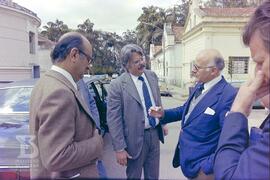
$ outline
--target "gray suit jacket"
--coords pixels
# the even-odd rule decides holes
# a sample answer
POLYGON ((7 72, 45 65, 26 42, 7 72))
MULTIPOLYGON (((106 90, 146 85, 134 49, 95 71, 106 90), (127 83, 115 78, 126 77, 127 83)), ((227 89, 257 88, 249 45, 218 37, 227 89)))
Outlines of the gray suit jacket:
POLYGON ((95 133, 95 126, 89 112, 89 110, 78 91, 76 91, 72 85, 64 76, 57 72, 53 71, 49 71, 38 81, 31 94, 30 107, 30 134, 35 138, 34 140, 33 151, 38 147, 38 152, 33 154, 31 161, 31 179, 66 178, 81 174, 80 177, 98 177, 98 173, 96 167, 96 161, 102 150, 102 138, 95 133))
MULTIPOLYGON (((134 160, 138 157, 142 149, 144 136, 145 119, 143 109, 142 103, 134 83, 129 73, 125 72, 119 77, 111 82, 110 87, 108 93, 107 116, 107 120, 109 128, 110 133, 112 137, 114 150, 117 151, 124 149, 130 154, 134 160)), ((161 101, 159 88, 158 83, 158 79, 155 73, 149 70, 145 70, 145 74, 151 88, 153 96, 156 106, 161 106, 161 101)), ((158 125, 159 139, 164 143, 164 138, 162 129, 160 124, 158 125)))

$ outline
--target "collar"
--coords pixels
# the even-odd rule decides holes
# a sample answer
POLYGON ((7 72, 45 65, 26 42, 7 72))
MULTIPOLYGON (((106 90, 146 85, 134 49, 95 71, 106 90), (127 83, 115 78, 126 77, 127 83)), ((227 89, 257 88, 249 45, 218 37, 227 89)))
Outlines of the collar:
MULTIPOLYGON (((138 77, 140 76, 136 76, 130 73, 129 73, 131 77, 134 82, 138 81, 138 77)), ((146 79, 145 73, 144 72, 141 76, 145 79, 146 79)))
POLYGON ((51 70, 55 71, 61 74, 66 78, 69 80, 67 81, 71 81, 70 82, 74 87, 77 91, 78 90, 77 86, 73 78, 72 77, 72 76, 69 72, 62 68, 58 66, 54 65, 52 65, 51 70))
POLYGON ((220 75, 210 81, 205 83, 204 84, 204 90, 202 92, 208 91, 210 89, 215 85, 222 79, 222 75, 220 75))

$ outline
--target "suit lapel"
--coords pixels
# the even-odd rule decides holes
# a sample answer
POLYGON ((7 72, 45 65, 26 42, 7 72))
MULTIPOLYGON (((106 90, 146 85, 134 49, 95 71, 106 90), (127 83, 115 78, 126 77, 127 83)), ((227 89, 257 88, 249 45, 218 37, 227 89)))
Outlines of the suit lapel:
MULTIPOLYGON (((222 80, 221 80, 209 90, 205 96, 200 100, 191 113, 189 117, 186 121, 183 126, 184 127, 191 123, 192 119, 193 120, 204 112, 207 107, 211 107, 212 105, 216 104, 219 98, 219 97, 223 90, 225 83, 225 81, 222 77, 222 80)), ((189 100, 189 104, 192 98, 193 98, 194 92, 193 92, 192 96, 189 100)))
POLYGON ((86 113, 92 118, 91 114, 87 106, 85 101, 83 100, 81 95, 74 87, 69 81, 68 79, 61 74, 55 71, 52 70, 48 72, 47 75, 55 78, 60 81, 73 92, 77 101, 83 108, 86 113))
POLYGON ((130 75, 126 72, 123 75, 123 80, 122 80, 124 91, 125 89, 127 93, 132 97, 140 104, 142 105, 142 103, 136 87, 130 75))
POLYGON ((186 106, 184 108, 182 115, 182 128, 184 125, 185 120, 186 122, 185 117, 186 115, 189 107, 192 99, 195 93, 195 91, 197 87, 196 85, 193 92, 192 91, 191 97, 190 95, 187 101, 186 106))

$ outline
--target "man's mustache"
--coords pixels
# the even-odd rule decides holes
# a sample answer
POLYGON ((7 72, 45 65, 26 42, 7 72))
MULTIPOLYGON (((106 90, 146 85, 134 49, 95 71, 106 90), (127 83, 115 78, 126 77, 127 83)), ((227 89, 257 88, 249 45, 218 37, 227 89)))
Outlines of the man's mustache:
POLYGON ((145 68, 147 66, 145 64, 141 64, 139 67, 139 69, 145 68))

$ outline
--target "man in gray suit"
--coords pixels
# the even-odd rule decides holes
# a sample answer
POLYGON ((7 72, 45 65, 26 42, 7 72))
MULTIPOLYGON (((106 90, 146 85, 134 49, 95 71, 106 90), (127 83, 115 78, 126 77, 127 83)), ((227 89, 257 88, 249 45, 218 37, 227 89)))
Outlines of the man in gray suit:
POLYGON ((34 138, 34 146, 38 148, 38 153, 33 154, 31 161, 31 179, 60 179, 65 178, 69 179, 77 177, 82 178, 98 178, 98 173, 96 167, 96 161, 102 151, 102 138, 96 130, 94 121, 85 102, 79 92, 77 88, 76 82, 83 77, 84 73, 92 59, 92 46, 85 37, 78 33, 71 32, 62 36, 56 45, 51 54, 53 65, 51 69, 37 82, 32 92, 30 103, 30 133, 34 138))
POLYGON ((145 62, 143 50, 138 46, 134 44, 128 44, 122 48, 120 56, 122 64, 126 71, 111 83, 108 93, 107 118, 109 129, 112 139, 117 161, 120 165, 127 166, 126 173, 128 179, 141 178, 142 168, 144 172, 144 178, 149 179, 159 179, 159 174, 160 145, 159 140, 164 143, 163 131, 158 119, 149 117, 148 112, 150 105, 161 105, 160 91, 158 85, 158 78, 154 72, 145 69, 145 62))

